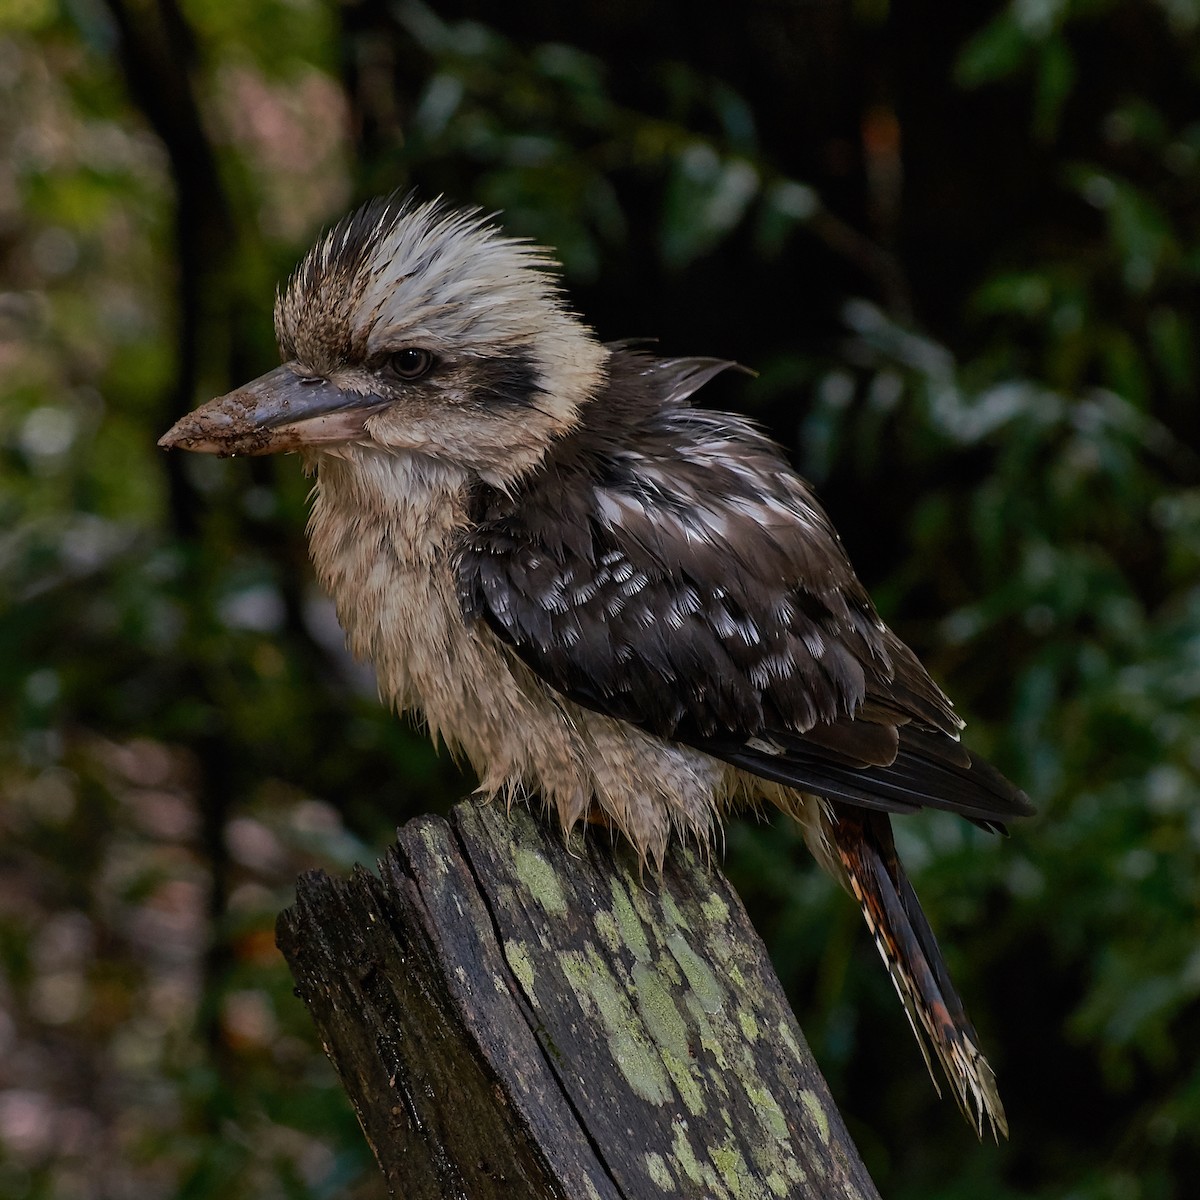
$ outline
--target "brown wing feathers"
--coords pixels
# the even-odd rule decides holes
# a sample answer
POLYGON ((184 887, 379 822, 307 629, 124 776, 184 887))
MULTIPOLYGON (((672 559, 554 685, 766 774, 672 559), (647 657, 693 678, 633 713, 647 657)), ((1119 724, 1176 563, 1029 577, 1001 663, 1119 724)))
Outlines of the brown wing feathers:
POLYGON ((483 618, 539 676, 576 702, 699 749, 766 778, 855 804, 900 811, 932 804, 990 824, 1030 811, 1024 795, 959 745, 954 710, 911 653, 879 620, 825 514, 767 440, 740 418, 687 408, 682 399, 724 365, 714 360, 657 360, 626 349, 613 353, 609 391, 587 408, 585 426, 562 442, 519 497, 481 490, 472 528, 459 550, 460 599, 469 618, 483 618))

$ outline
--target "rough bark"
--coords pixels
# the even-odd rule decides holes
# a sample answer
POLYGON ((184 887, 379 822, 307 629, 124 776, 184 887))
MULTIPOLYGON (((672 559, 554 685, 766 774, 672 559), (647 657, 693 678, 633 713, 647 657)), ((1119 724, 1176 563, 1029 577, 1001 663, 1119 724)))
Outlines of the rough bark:
POLYGON ((675 852, 662 878, 640 877, 635 863, 597 831, 565 843, 522 810, 463 804, 446 821, 424 817, 405 826, 375 876, 360 868, 348 882, 312 872, 300 881, 296 905, 280 916, 277 937, 392 1191, 407 1200, 567 1197, 612 1200, 674 1196, 708 1199, 877 1197, 736 893, 716 869, 688 851, 675 852))

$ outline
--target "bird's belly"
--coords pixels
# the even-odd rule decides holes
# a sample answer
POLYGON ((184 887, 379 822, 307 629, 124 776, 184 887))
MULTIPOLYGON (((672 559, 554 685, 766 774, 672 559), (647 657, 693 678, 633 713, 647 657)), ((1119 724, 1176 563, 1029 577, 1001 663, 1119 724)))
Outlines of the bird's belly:
POLYGON ((332 596, 352 654, 375 667, 381 696, 397 708, 423 717, 433 738, 470 759, 485 794, 539 793, 568 829, 587 815, 594 804, 645 858, 660 861, 673 831, 708 842, 741 773, 697 751, 649 736, 635 727, 580 707, 546 686, 506 648, 483 622, 467 622, 462 614, 449 550, 463 517, 456 480, 429 482, 404 462, 371 463, 379 482, 364 470, 350 476, 337 461, 322 465, 310 526, 310 546, 319 577, 332 596))
POLYGON ((543 684, 481 623, 466 623, 459 606, 449 564, 408 564, 391 555, 351 582, 348 568, 328 561, 320 573, 332 593, 351 653, 375 667, 381 698, 424 719, 433 739, 466 756, 479 775, 481 792, 492 794, 538 793, 569 829, 596 805, 645 858, 660 862, 672 832, 709 841, 730 787, 731 769, 704 754, 649 736, 634 727, 580 707, 543 684))

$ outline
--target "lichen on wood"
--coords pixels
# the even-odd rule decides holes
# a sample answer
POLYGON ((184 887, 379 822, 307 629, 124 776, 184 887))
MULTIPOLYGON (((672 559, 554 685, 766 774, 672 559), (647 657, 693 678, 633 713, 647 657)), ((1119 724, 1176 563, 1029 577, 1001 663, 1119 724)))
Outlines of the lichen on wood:
POLYGON ((777 1197, 868 1198, 876 1195, 739 900, 719 870, 680 847, 660 878, 641 875, 635 860, 594 832, 565 841, 522 810, 464 803, 446 821, 424 817, 403 828, 375 877, 360 869, 348 883, 310 874, 301 881, 297 904, 279 918, 279 941, 393 1191, 398 1196, 650 1198, 665 1195, 723 1200, 770 1200, 777 1197))

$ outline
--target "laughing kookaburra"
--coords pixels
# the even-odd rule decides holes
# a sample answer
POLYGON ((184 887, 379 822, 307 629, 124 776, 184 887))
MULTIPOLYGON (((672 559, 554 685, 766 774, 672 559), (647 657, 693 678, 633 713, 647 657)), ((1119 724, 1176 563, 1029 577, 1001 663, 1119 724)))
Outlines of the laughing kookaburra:
POLYGON ((487 794, 538 793, 567 830, 586 818, 619 829, 646 862, 660 863, 674 833, 708 842, 725 813, 739 802, 769 802, 798 820, 815 858, 857 898, 928 1061, 927 1038, 969 1120, 1007 1131, 994 1079, 894 848, 889 814, 932 806, 992 828, 1030 811, 1026 797, 959 742, 960 719, 909 649, 879 618, 825 512, 771 442, 742 417, 692 408, 690 395, 732 364, 714 358, 662 358, 623 343, 605 345, 564 305, 549 254, 505 235, 477 214, 390 198, 373 201, 332 228, 307 255, 276 299, 275 322, 283 365, 179 420, 160 445, 227 455, 298 451, 316 480, 309 531, 312 557, 356 656, 373 663, 382 695, 471 761, 487 794))

